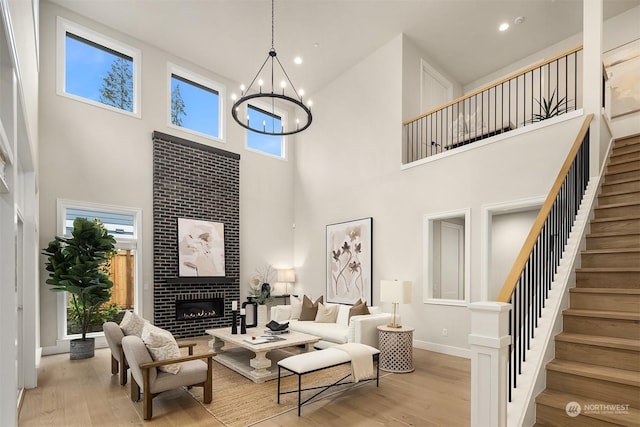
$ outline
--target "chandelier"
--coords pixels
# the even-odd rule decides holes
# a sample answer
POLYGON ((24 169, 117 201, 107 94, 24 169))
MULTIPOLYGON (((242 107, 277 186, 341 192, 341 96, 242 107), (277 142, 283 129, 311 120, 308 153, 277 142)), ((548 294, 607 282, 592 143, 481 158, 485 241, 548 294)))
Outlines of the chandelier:
POLYGON ((241 86, 241 97, 237 99, 232 95, 234 102, 232 109, 232 116, 239 125, 247 129, 261 134, 281 136, 295 134, 308 128, 312 121, 311 102, 303 103, 303 91, 298 92, 288 76, 277 56, 274 44, 274 0, 272 0, 271 15, 272 19, 271 34, 271 47, 265 60, 248 87, 241 86), (285 124, 278 111, 287 112, 294 112, 295 124, 292 128, 285 124), (268 63, 270 67, 270 79, 266 81, 270 86, 270 92, 261 75, 268 63), (262 120, 251 119, 248 106, 251 102, 251 108, 261 113, 262 120), (243 104, 246 105, 246 116, 239 118, 240 108, 243 104), (277 92, 275 81, 280 81, 277 92))

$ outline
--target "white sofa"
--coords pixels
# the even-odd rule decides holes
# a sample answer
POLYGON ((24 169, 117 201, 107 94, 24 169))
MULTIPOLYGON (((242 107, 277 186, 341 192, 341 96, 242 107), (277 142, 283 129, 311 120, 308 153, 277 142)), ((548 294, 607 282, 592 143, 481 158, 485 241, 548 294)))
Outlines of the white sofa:
POLYGON ((382 313, 379 307, 368 307, 370 314, 353 316, 349 318, 350 305, 339 304, 338 316, 335 323, 320 323, 313 321, 301 321, 297 319, 291 319, 292 305, 278 305, 271 307, 271 319, 281 323, 289 322, 289 330, 310 334, 321 337, 321 341, 314 346, 317 348, 326 348, 337 344, 350 343, 363 343, 378 349, 378 335, 377 326, 386 325, 392 322, 393 315, 389 313, 382 313))

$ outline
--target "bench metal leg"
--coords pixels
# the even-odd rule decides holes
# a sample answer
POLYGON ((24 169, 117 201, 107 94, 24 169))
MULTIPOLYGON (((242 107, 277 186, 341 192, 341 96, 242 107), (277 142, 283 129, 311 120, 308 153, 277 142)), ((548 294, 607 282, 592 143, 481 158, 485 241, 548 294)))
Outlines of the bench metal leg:
POLYGON ((302 375, 298 374, 298 416, 300 416, 301 412, 301 404, 302 406, 301 399, 301 381, 302 375))

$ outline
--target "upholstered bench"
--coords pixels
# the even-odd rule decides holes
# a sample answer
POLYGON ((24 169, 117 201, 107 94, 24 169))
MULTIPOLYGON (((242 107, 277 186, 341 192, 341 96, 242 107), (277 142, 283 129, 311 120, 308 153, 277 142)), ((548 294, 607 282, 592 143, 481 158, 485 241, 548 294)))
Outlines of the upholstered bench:
POLYGON ((359 381, 376 381, 376 387, 379 387, 379 369, 378 362, 380 350, 364 344, 348 343, 316 351, 309 352, 285 358, 278 362, 278 405, 280 402, 280 396, 285 394, 298 393, 298 416, 300 416, 302 405, 310 401, 320 394, 332 387, 354 383, 358 381, 343 381, 352 376, 351 372, 334 382, 330 384, 306 388, 302 388, 302 377, 306 374, 312 373, 344 364, 352 363, 352 355, 340 348, 349 346, 362 354, 368 353, 376 365, 375 377, 371 378, 364 378, 359 381), (282 368, 298 376, 298 384, 297 389, 285 391, 281 391, 282 368), (302 402, 302 391, 321 389, 320 390, 302 402))

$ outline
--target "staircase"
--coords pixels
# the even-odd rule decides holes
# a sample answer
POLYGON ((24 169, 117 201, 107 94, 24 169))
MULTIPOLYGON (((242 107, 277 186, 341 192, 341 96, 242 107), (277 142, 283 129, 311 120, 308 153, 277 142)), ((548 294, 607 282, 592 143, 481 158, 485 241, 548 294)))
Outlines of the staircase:
POLYGON ((546 389, 536 397, 536 426, 640 426, 640 135, 615 142, 607 167, 585 248, 581 254, 581 268, 576 270, 576 287, 570 290, 570 307, 563 312, 564 331, 555 337, 555 358, 546 367, 546 389))

